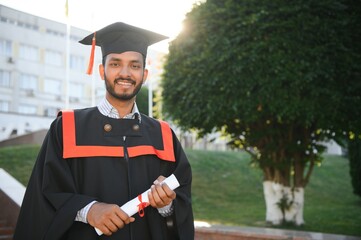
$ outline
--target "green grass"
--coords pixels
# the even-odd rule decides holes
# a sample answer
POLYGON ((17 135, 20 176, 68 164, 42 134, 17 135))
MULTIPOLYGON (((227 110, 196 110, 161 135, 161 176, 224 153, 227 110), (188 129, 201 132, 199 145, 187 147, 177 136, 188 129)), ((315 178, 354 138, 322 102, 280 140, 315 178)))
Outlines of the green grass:
MULTIPOLYGON (((262 172, 249 166, 250 158, 246 153, 232 152, 209 152, 193 150, 186 151, 193 167, 193 198, 195 218, 213 223, 243 226, 270 227, 265 221, 265 205, 263 195, 262 172)), ((327 155, 321 167, 315 168, 309 184, 305 189, 305 200, 304 217, 306 224, 300 227, 290 226, 276 227, 278 228, 348 235, 361 236, 361 198, 353 194, 350 180, 348 159, 338 156, 331 156, 327 155)))
POLYGON ((38 153, 41 146, 31 145, 28 146, 20 146, 0 148, 0 168, 2 168, 11 174, 15 178, 20 182, 26 186, 32 170, 34 164, 38 153))
MULTIPOLYGON (((263 195, 262 174, 260 170, 249 167, 250 158, 247 154, 238 152, 223 152, 192 150, 185 150, 192 165, 193 175, 193 183, 192 194, 195 219, 212 223, 228 225, 262 227, 270 227, 265 221, 265 207, 263 195)), ((303 227, 283 226, 279 228, 347 235, 361 236, 361 198, 353 194, 350 180, 348 159, 338 156, 325 156, 325 160, 322 166, 315 168, 309 184, 305 190, 305 201, 304 218, 306 223, 303 227)), ((4 168, 25 185, 29 179, 33 165, 39 150, 39 146, 26 146, 22 147, 14 147, 0 148, 0 168, 4 168)))

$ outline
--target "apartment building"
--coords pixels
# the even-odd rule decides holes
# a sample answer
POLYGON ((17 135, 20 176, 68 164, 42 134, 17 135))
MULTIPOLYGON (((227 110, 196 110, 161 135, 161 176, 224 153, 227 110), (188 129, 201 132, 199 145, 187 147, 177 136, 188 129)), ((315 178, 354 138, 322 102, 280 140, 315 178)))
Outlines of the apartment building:
MULTIPOLYGON (((101 51, 97 48, 93 76, 85 75, 91 48, 77 42, 91 32, 73 27, 67 28, 66 24, 46 19, 0 5, 0 141, 15 136, 42 129, 47 129, 60 109, 69 108, 73 109, 87 107, 97 104, 104 95, 104 83, 100 78, 96 66, 101 63, 101 51)), ((159 59, 163 54, 153 50, 149 50, 148 58, 159 59)), ((159 75, 160 67, 151 69, 153 78, 159 75)))

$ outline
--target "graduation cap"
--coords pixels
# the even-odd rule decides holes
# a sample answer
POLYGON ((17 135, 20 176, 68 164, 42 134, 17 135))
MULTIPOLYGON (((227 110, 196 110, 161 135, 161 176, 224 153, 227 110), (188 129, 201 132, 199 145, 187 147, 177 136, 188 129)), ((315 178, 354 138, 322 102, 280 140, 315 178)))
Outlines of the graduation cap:
POLYGON ((87 73, 91 75, 94 61, 94 54, 95 46, 100 46, 101 48, 103 58, 107 55, 111 53, 122 53, 128 51, 133 51, 141 53, 145 58, 147 54, 147 50, 148 46, 167 38, 166 36, 147 30, 133 26, 120 22, 116 22, 101 29, 89 35, 80 41, 78 42, 85 45, 92 45, 91 54, 87 73))

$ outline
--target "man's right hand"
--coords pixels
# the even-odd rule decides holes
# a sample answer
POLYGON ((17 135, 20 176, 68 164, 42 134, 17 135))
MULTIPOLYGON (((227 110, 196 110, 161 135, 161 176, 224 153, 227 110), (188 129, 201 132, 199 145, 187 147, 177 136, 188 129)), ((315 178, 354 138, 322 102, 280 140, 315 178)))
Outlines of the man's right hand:
POLYGON ((101 231, 106 235, 109 236, 113 233, 122 228, 127 224, 134 222, 135 218, 129 216, 123 211, 121 209, 118 205, 114 204, 109 204, 98 202, 91 206, 88 213, 87 218, 88 223, 92 226, 99 229, 101 231))

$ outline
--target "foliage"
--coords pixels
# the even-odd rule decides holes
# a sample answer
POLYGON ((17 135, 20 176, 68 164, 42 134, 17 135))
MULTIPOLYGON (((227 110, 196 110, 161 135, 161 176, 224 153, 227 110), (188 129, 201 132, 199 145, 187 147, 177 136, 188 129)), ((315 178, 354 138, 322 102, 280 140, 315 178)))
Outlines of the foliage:
POLYGON ((348 145, 348 155, 350 163, 350 169, 351 181, 353 188, 353 193, 361 197, 361 138, 357 138, 353 140, 349 140, 348 145))
POLYGON ((349 1, 345 1, 348 7, 346 10, 347 16, 347 24, 345 27, 345 33, 342 47, 350 50, 342 63, 339 62, 340 72, 343 76, 344 81, 338 81, 338 88, 342 93, 342 107, 337 109, 338 111, 337 118, 333 127, 345 131, 349 140, 353 140, 361 135, 361 123, 360 119, 361 115, 361 108, 357 106, 360 104, 361 100, 361 43, 360 39, 361 33, 360 23, 361 21, 361 1, 357 0, 351 0, 349 1))
MULTIPOLYGON (((145 86, 143 86, 137 95, 136 100, 137 106, 140 112, 149 116, 149 88, 145 86)), ((159 94, 156 92, 158 91, 153 91, 153 104, 152 108, 153 112, 153 117, 159 119, 161 119, 161 114, 159 108, 160 107, 155 104, 159 101, 159 94)))
POLYGON ((339 117, 335 126, 336 129, 342 129, 347 137, 341 138, 341 143, 346 143, 346 147, 348 151, 348 155, 350 163, 350 172, 354 194, 355 194, 361 197, 361 120, 360 122, 361 114, 361 108, 359 107, 361 100, 361 42, 360 40, 361 32, 360 24, 361 20, 361 1, 351 0, 353 1, 347 1, 349 7, 347 10, 349 17, 348 31, 350 34, 345 46, 352 46, 353 51, 351 55, 355 63, 350 65, 350 72, 347 73, 352 84, 348 83, 338 86, 344 91, 343 106, 340 110, 339 117))
POLYGON ((253 160, 263 171, 265 179, 281 183, 288 186, 304 187, 308 182, 315 164, 320 164, 324 147, 320 142, 333 137, 346 126, 357 105, 345 105, 345 98, 351 97, 347 103, 354 103, 360 99, 359 93, 353 89, 360 89, 360 64, 359 50, 355 51, 354 39, 349 30, 354 24, 354 17, 350 13, 348 6, 352 1, 325 0, 317 1, 264 1, 208 0, 207 2, 194 7, 184 20, 184 31, 171 43, 163 77, 163 109, 166 115, 185 129, 194 128, 198 129, 201 135, 216 130, 231 135, 233 147, 242 148, 251 154, 253 160))
POLYGON ((146 114, 147 116, 149 112, 148 103, 148 88, 144 86, 140 89, 140 90, 138 94, 137 95, 136 100, 137 106, 140 112, 146 114))

